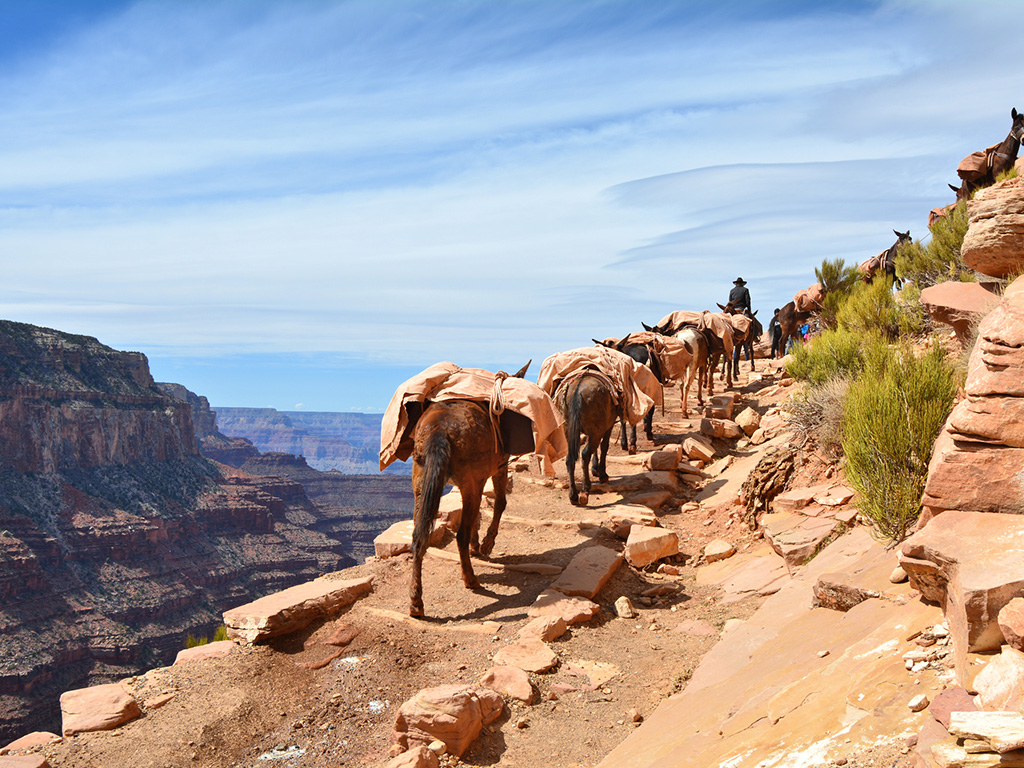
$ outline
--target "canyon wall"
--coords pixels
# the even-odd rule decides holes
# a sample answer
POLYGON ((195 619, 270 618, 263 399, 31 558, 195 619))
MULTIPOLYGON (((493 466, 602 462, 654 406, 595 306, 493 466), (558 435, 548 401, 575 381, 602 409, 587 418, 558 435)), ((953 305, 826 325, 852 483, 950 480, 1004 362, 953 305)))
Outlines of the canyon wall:
POLYGON ((202 401, 192 403, 171 385, 156 386, 142 354, 113 350, 92 338, 0 320, 0 638, 0 742, 35 729, 58 729, 60 692, 168 663, 190 634, 210 634, 225 609, 355 563, 298 481, 282 476, 253 476, 202 457, 196 426, 242 458, 257 456, 256 450, 215 434, 215 422, 203 416, 202 401))

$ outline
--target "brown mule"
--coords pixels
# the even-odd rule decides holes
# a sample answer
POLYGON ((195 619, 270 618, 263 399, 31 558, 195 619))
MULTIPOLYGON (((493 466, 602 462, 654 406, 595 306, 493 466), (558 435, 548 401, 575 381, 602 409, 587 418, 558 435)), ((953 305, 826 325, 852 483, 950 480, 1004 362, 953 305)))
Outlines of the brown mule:
MULTIPOLYGON (((470 553, 488 556, 493 548, 501 516, 506 506, 509 454, 505 449, 506 442, 500 418, 493 420, 485 404, 476 401, 456 399, 430 403, 417 421, 414 432, 413 464, 414 520, 412 543, 413 569, 410 587, 410 616, 424 616, 422 593, 422 564, 444 489, 449 479, 459 488, 462 500, 462 514, 456 537, 464 584, 471 590, 480 586, 471 566, 470 553), (492 520, 482 543, 478 541, 479 516, 483 490, 488 478, 493 482, 495 497, 492 520)), ((514 376, 522 378, 528 367, 528 363, 514 376)))
POLYGON ((565 419, 565 429, 568 446, 568 453, 565 459, 570 482, 570 501, 572 505, 586 506, 589 500, 591 485, 589 466, 592 460, 594 473, 600 482, 608 482, 606 463, 612 429, 620 416, 615 390, 604 376, 596 373, 585 372, 564 381, 558 388, 553 399, 565 419), (587 436, 587 443, 582 449, 583 493, 578 492, 575 477, 575 465, 581 453, 581 433, 587 436))

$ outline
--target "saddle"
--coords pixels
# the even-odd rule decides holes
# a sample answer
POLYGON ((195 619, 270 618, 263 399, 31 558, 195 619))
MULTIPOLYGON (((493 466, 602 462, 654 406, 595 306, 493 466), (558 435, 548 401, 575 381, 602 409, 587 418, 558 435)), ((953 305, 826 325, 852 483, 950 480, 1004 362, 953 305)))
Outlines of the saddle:
POLYGON ((964 158, 957 167, 957 174, 963 181, 974 182, 989 174, 992 170, 996 151, 1001 144, 997 143, 983 150, 974 152, 964 158))

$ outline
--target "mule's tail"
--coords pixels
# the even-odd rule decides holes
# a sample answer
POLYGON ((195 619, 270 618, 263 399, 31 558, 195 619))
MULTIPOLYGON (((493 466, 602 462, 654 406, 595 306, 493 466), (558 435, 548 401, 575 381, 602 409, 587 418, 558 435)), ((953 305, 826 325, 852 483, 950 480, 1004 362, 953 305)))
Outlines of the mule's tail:
POLYGON ((413 538, 414 549, 421 547, 425 550, 431 534, 443 492, 451 471, 451 448, 447 435, 441 431, 434 431, 427 439, 423 452, 423 468, 421 478, 419 504, 415 511, 413 538))
POLYGON ((566 426, 568 451, 567 462, 571 459, 570 467, 574 467, 579 457, 581 448, 581 416, 583 404, 583 400, 580 389, 582 379, 578 379, 570 384, 570 391, 566 391, 566 426))

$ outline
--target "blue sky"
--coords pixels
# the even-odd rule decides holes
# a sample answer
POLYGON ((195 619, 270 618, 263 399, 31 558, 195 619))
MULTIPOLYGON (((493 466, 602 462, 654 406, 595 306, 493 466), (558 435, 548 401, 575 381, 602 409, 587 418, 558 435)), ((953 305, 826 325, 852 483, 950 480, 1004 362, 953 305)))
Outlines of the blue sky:
POLYGON ((98 337, 111 347, 145 352, 157 380, 177 381, 222 406, 381 411, 399 382, 436 360, 509 371, 555 352, 640 328, 674 309, 710 309, 742 274, 764 315, 814 280, 813 270, 825 257, 860 262, 891 244, 895 228, 923 237, 929 208, 949 202, 959 159, 1006 136, 1012 107, 1024 107, 1023 71, 1013 44, 992 35, 1018 7, 1012 2, 742 2, 495 0, 107 2, 0 2, 0 317, 98 337))

